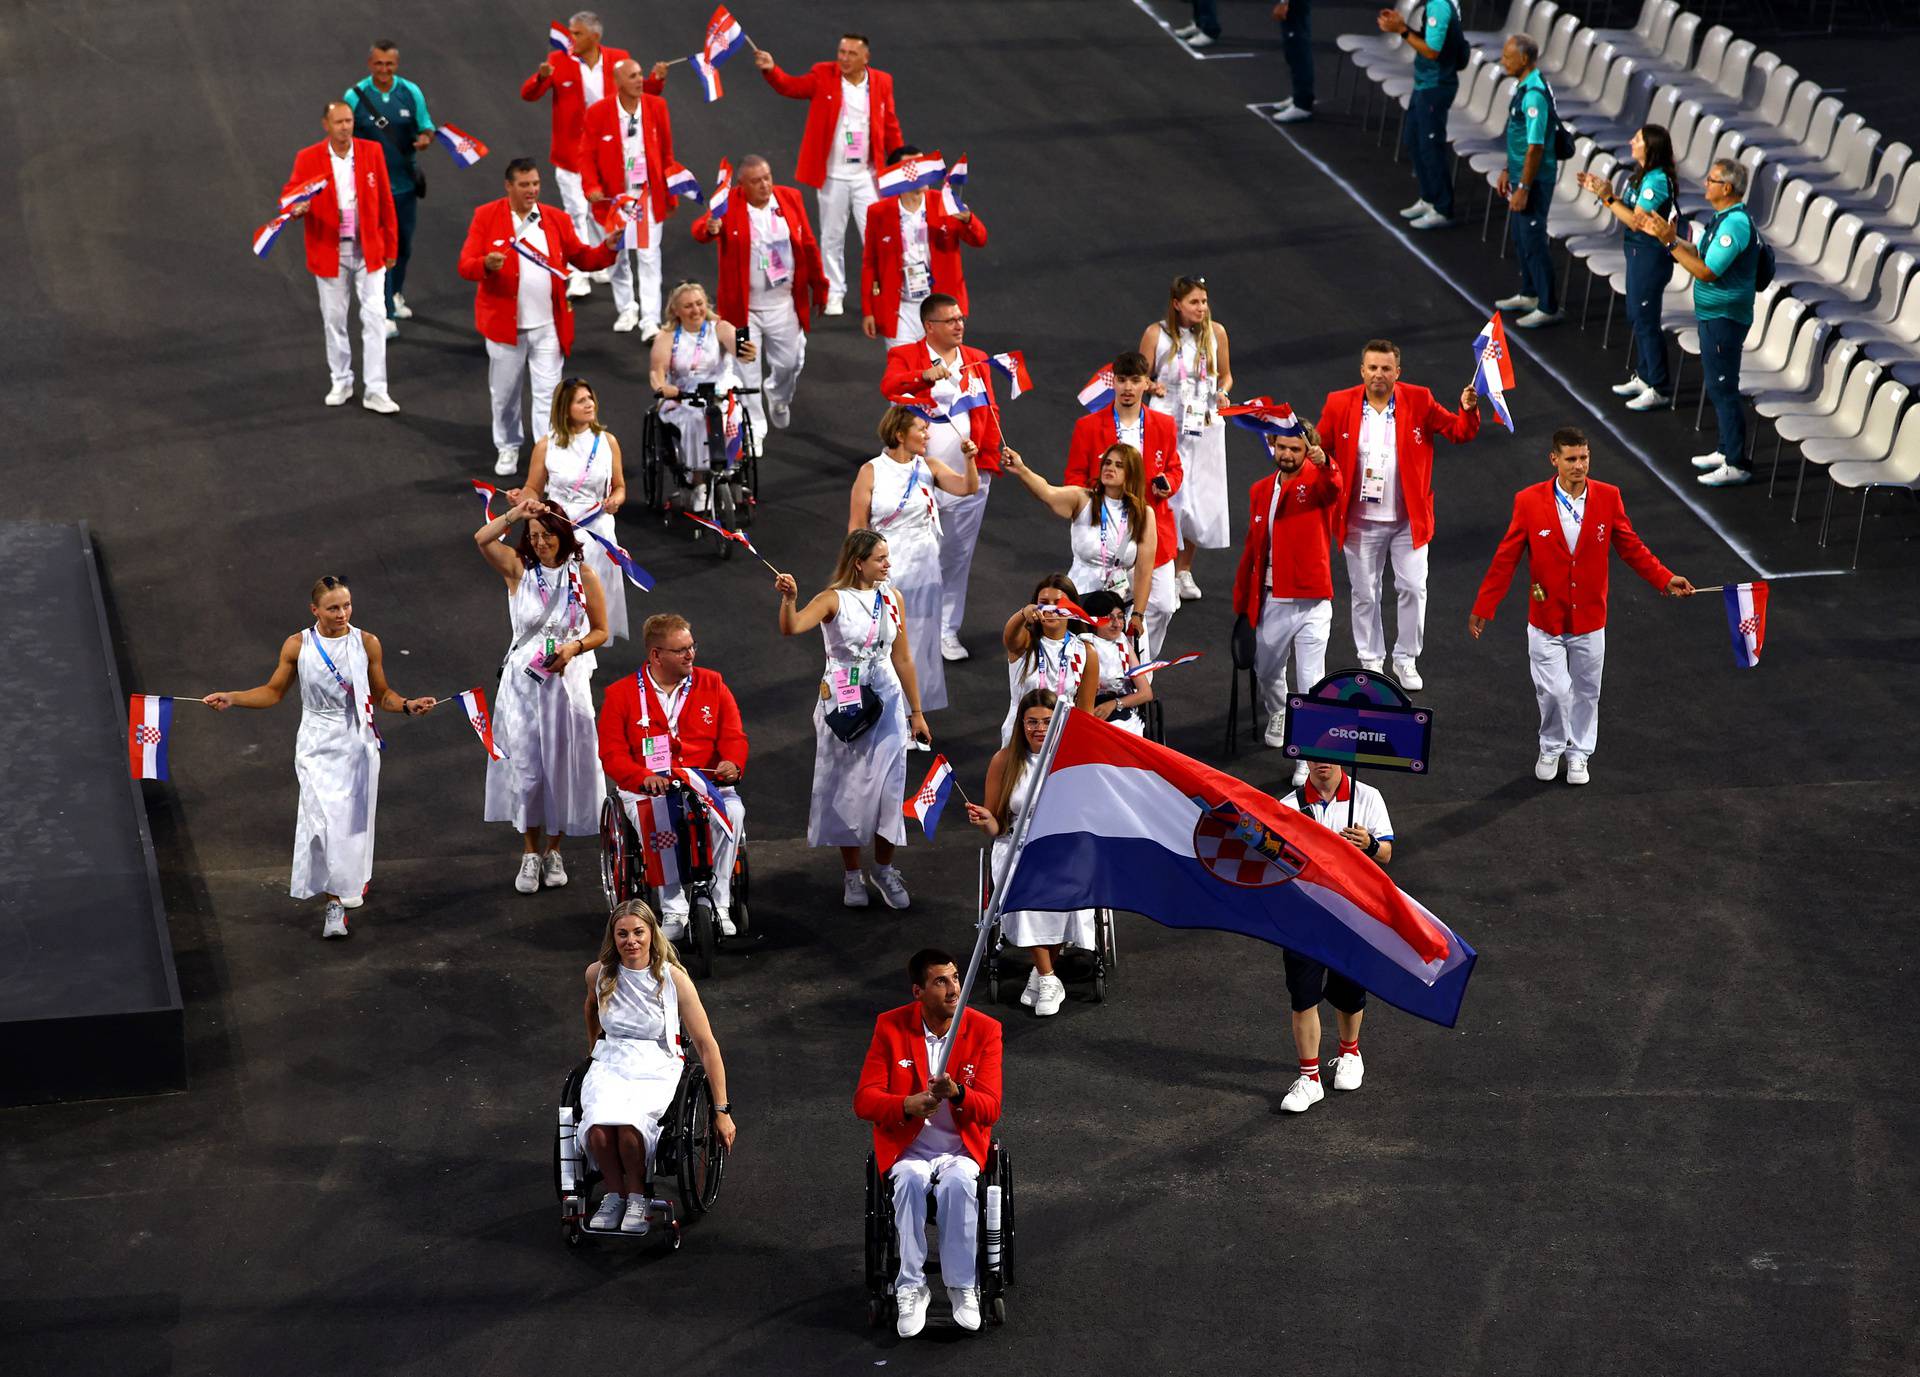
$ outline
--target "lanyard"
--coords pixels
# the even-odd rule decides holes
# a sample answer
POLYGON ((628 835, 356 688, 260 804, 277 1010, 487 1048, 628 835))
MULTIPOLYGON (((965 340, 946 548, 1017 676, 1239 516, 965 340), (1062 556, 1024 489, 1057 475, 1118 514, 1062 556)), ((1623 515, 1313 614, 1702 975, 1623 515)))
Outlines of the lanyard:
POLYGON ((1063 636, 1060 649, 1057 679, 1049 670, 1045 647, 1045 638, 1035 638, 1035 652, 1041 685, 1057 695, 1064 693, 1066 684, 1073 638, 1063 636))
POLYGON ((1100 564, 1104 575, 1111 572, 1118 565, 1118 541, 1114 553, 1110 554, 1107 532, 1109 521, 1109 500, 1102 491, 1098 496, 1099 512, 1099 532, 1100 564))
MULTIPOLYGON (((679 721, 690 693, 693 678, 689 675, 667 695, 663 710, 667 728, 670 735, 677 737, 679 721)), ((636 680, 640 691, 643 731, 650 731, 651 725, 650 702, 657 691, 647 671, 643 668, 636 672, 636 680)))
MULTIPOLYGON (((712 321, 703 321, 698 334, 694 338, 692 357, 686 362, 682 371, 690 376, 696 367, 704 347, 708 333, 712 328, 712 321)), ((675 323, 671 355, 676 368, 680 369, 680 347, 684 332, 682 326, 675 323)))
POLYGON ((863 660, 869 658, 870 652, 877 635, 883 614, 885 599, 883 590, 876 588, 875 599, 870 626, 861 648, 863 660))
MULTIPOLYGON (((917 457, 912 463, 910 476, 902 496, 894 510, 879 522, 876 526, 883 527, 890 526, 900 515, 911 498, 921 485, 922 467, 917 457)), ((878 604, 876 604, 876 618, 878 615, 878 604)))
POLYGON ((1569 498, 1556 481, 1553 485, 1555 497, 1566 515, 1571 518, 1578 529, 1583 523, 1584 515, 1585 495, 1583 491, 1580 508, 1576 508, 1573 499, 1569 498))
MULTIPOLYGON (((564 580, 567 596, 562 606, 561 617, 563 625, 571 620, 571 608, 578 598, 570 566, 556 571, 558 579, 564 580)), ((532 568, 543 603, 543 622, 551 617, 553 594, 549 594, 542 566, 536 562, 532 568)), ((556 583, 555 594, 560 590, 556 583)))
POLYGON ((345 697, 350 709, 353 705, 353 694, 351 684, 341 673, 326 650, 322 639, 317 632, 309 632, 312 642, 320 654, 333 678, 345 697))
MULTIPOLYGON (((567 484, 574 500, 578 500, 585 492, 591 474, 601 438, 601 433, 595 432, 589 452, 577 476, 567 484)), ((571 438, 565 447, 571 454, 572 445, 571 438)), ((541 586, 544 592, 544 581, 541 586)))
MULTIPOLYGON (((1124 432, 1119 412, 1119 405, 1116 400, 1112 408, 1116 442, 1124 442, 1123 437, 1124 432)), ((1144 404, 1137 414, 1134 425, 1141 433, 1141 443, 1136 447, 1144 450, 1144 415, 1145 409, 1144 404)))

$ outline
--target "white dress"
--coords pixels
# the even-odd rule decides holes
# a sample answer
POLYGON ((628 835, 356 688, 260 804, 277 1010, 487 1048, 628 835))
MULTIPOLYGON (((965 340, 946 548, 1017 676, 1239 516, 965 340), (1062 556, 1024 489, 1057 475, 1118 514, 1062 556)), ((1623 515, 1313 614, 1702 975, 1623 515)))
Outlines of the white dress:
POLYGON ((682 1074, 684 1058, 678 1040, 680 1029, 676 988, 669 972, 658 981, 647 968, 636 971, 621 965, 613 993, 599 1014, 603 1037, 593 1046, 592 1063, 582 1083, 580 1117, 575 1138, 583 1155, 592 1161, 589 1132, 594 1126, 631 1126, 643 1136, 648 1162, 652 1160, 660 1135, 662 1118, 670 1106, 682 1074))
POLYGON ((1183 468, 1183 484, 1170 500, 1183 544, 1206 549, 1226 548, 1230 543, 1225 426, 1217 411, 1217 377, 1208 371, 1194 331, 1181 326, 1176 352, 1162 323, 1158 333, 1153 376, 1168 389, 1165 398, 1149 397, 1149 406, 1174 417, 1178 431, 1178 450, 1183 468))
POLYGON ((508 599, 512 632, 509 655, 497 688, 493 722, 495 742, 506 758, 487 762, 484 820, 580 837, 596 834, 604 791, 591 686, 596 660, 591 652, 573 657, 563 674, 536 679, 525 669, 551 638, 556 644, 587 635, 589 625, 577 563, 555 570, 536 565, 527 569, 508 599), (558 580, 565 584, 548 603, 558 580))
POLYGON ((889 585, 899 592, 905 605, 910 647, 918 680, 923 711, 930 712, 947 706, 943 659, 940 648, 943 587, 940 563, 940 524, 936 507, 933 474, 925 461, 917 459, 903 465, 883 454, 867 462, 873 481, 867 525, 887 537, 890 560, 889 585))
MULTIPOLYGON (((1098 694, 1128 695, 1140 686, 1135 680, 1127 677, 1125 671, 1134 667, 1137 661, 1124 637, 1110 640, 1096 635, 1086 639, 1096 657, 1099 682, 1098 694)), ((1112 724, 1136 735, 1144 735, 1144 720, 1137 708, 1126 716, 1109 718, 1112 724)), ((1150 682, 1150 674, 1144 678, 1150 682)))
MULTIPOLYGON (((1064 944, 1090 950, 1095 946, 1095 913, 1090 907, 1071 911, 1015 911, 1002 913, 1000 919, 1004 941, 1009 945, 1024 948, 1064 944)), ((1015 818, 1030 796, 1039 773, 1030 764, 1015 784, 1009 802, 1009 818, 1015 818)), ((992 842, 991 866, 996 888, 1002 885, 1012 839, 1009 832, 1004 832, 992 842)))
MULTIPOLYGON (((590 430, 575 433, 565 446, 559 444, 557 434, 549 434, 546 461, 546 500, 559 506, 569 519, 576 522, 607 499, 612 489, 613 436, 608 431, 596 435, 590 430)), ((587 566, 594 570, 602 585, 607 632, 610 640, 629 636, 625 582, 621 570, 603 547, 583 535, 579 537, 587 566)), ((614 517, 600 511, 585 525, 598 535, 617 544, 614 517)))
POLYGON ((1030 652, 1008 662, 1010 702, 1003 724, 1000 743, 1003 747, 1011 741, 1020 700, 1032 689, 1043 688, 1053 691, 1060 702, 1071 705, 1091 655, 1086 640, 1080 636, 1066 636, 1054 641, 1035 634, 1030 652))
POLYGON ((1138 546, 1133 536, 1125 502, 1096 494, 1070 522, 1071 565, 1068 576, 1082 597, 1096 590, 1112 591, 1131 604, 1133 568, 1138 546))
MULTIPOLYGON (((713 320, 707 320, 697 333, 689 334, 678 323, 673 327, 667 382, 683 392, 692 392, 700 383, 713 383, 722 388, 738 385, 729 358, 723 351, 713 320)), ((707 409, 671 399, 661 401, 659 413, 662 420, 673 425, 679 436, 679 449, 682 465, 693 472, 710 468, 707 409)))
POLYGON ((373 724, 363 633, 352 627, 339 639, 322 638, 315 629, 304 630, 297 665, 303 716, 297 733, 295 765, 299 793, 290 887, 291 897, 304 900, 324 893, 346 898, 360 896, 371 878, 381 745, 373 724))
POLYGON ((882 703, 879 719, 853 743, 842 742, 824 721, 831 697, 818 700, 814 716, 816 746, 808 828, 809 846, 863 846, 876 836, 900 845, 907 840, 903 809, 910 721, 904 691, 891 665, 890 650, 898 631, 897 613, 886 600, 876 618, 875 590, 840 589, 836 618, 821 624, 826 651, 826 688, 830 695, 834 670, 859 670, 861 683, 872 687, 882 703))

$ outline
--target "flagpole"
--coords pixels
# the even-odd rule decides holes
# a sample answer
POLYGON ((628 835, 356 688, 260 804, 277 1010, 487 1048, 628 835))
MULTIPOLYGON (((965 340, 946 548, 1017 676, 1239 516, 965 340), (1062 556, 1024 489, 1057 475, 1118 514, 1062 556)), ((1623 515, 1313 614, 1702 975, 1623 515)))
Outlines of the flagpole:
POLYGON ((687 57, 683 57, 664 61, 664 65, 669 67, 690 61, 691 59, 687 57))
POLYGON ((1740 585, 1731 585, 1724 584, 1719 585, 1700 587, 1695 587, 1693 591, 1697 594, 1709 593, 1719 591, 1723 592, 1730 587, 1737 587, 1740 585))

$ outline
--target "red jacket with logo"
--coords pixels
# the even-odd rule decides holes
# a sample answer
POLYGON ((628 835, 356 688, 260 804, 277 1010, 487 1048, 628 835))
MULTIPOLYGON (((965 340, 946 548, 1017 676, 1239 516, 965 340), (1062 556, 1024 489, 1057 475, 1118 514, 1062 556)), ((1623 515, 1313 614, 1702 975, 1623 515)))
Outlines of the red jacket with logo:
MULTIPOLYGON (((873 1125, 873 1147, 878 1171, 884 1176, 917 1137, 927 1120, 905 1116, 905 1099, 926 1089, 930 1079, 922 1006, 915 1002, 879 1015, 854 1097, 854 1113, 873 1125)), ((960 1103, 950 1111, 969 1157, 984 1168, 993 1126, 1002 1111, 1002 1027, 995 1019, 970 1008, 965 1010, 948 1058, 947 1070, 965 1090, 960 1103)))
MULTIPOLYGON (((397 217, 381 145, 357 138, 352 141, 357 219, 355 233, 368 272, 382 270, 398 253, 397 217)), ((325 179, 326 187, 310 201, 302 219, 307 266, 315 276, 331 278, 339 275, 340 212, 334 183, 329 141, 323 141, 299 150, 282 196, 314 180, 325 179)))
MULTIPOLYGON (((842 78, 836 62, 815 63, 805 76, 793 76, 774 66, 761 72, 768 84, 784 97, 809 100, 810 104, 795 172, 796 180, 817 189, 826 181, 830 147, 839 118, 842 100, 842 78)), ((877 174, 885 165, 886 153, 905 144, 895 108, 892 78, 888 73, 869 67, 865 73, 869 96, 869 125, 867 152, 869 170, 877 174)))
MULTIPOLYGON (((551 129, 549 158, 555 168, 576 173, 583 171, 580 153, 582 122, 587 107, 580 63, 572 54, 554 52, 547 60, 553 71, 543 78, 537 70, 523 82, 520 94, 523 101, 534 102, 552 92, 551 129)), ((618 62, 632 57, 627 51, 601 44, 599 67, 602 77, 602 99, 616 94, 613 71, 618 62)), ((657 94, 664 84, 649 79, 645 87, 646 92, 657 94)))
MULTIPOLYGON (((696 242, 719 242, 717 310, 722 317, 737 328, 749 323, 752 234, 748 200, 737 187, 730 192, 724 218, 716 227, 710 213, 694 219, 691 229, 696 242)), ((794 308, 803 334, 810 328, 810 300, 824 307, 828 288, 818 244, 797 189, 774 185, 771 201, 787 224, 795 260, 791 284, 794 308)))
POLYGON ((667 716, 661 694, 648 683, 643 724, 641 670, 611 682, 605 693, 598 721, 599 756, 603 767, 619 787, 633 793, 654 772, 646 768, 644 738, 649 735, 669 734, 673 766, 710 771, 725 759, 744 772, 748 757, 748 741, 735 699, 718 672, 696 667, 692 673, 692 686, 680 714, 678 734, 667 733, 667 716))
MULTIPOLYGON (((1431 541, 1434 531, 1434 505, 1432 488, 1433 437, 1437 434, 1458 445, 1476 437, 1481 421, 1478 407, 1456 414, 1439 405, 1427 388, 1396 382, 1393 397, 1397 459, 1396 468, 1402 510, 1409 525, 1413 545, 1420 548, 1431 541)), ((1335 543, 1344 543, 1351 509, 1359 491, 1357 475, 1362 408, 1366 405, 1363 385, 1329 394, 1318 423, 1322 446, 1340 470, 1349 502, 1335 510, 1333 530, 1335 543)))
MULTIPOLYGON (((627 191, 623 151, 623 121, 628 117, 617 96, 595 103, 584 114, 578 160, 584 193, 590 197, 597 192, 608 198, 592 206, 595 218, 604 228, 613 220, 613 199, 627 191)), ((666 100, 643 92, 638 110, 647 171, 647 201, 654 221, 665 222, 673 213, 679 200, 668 192, 666 185, 667 170, 674 165, 671 120, 666 100)))
POLYGON ((1603 628, 1606 622, 1611 550, 1616 551, 1635 572, 1663 593, 1673 574, 1641 541, 1628 520, 1620 490, 1614 485, 1588 480, 1585 513, 1573 551, 1568 551, 1554 495, 1555 479, 1520 490, 1515 496, 1511 521, 1497 548, 1473 606, 1473 616, 1492 619, 1525 550, 1530 577, 1528 622, 1551 635, 1579 635, 1603 628))
MULTIPOLYGON (((475 324, 484 338, 506 345, 516 344, 520 271, 541 272, 512 248, 513 213, 506 197, 476 208, 458 262, 459 275, 478 284, 475 301, 475 324), (487 272, 484 260, 492 251, 504 254, 504 262, 496 271, 487 272)), ((589 247, 581 243, 568 216, 556 208, 538 204, 538 228, 545 232, 545 251, 549 260, 564 271, 568 267, 589 271, 611 266, 618 254, 618 239, 589 247)), ((549 276, 554 322, 561 353, 569 354, 574 334, 574 316, 565 292, 566 280, 549 276)))
MULTIPOLYGON (((921 374, 936 363, 932 349, 923 339, 892 348, 888 352, 880 390, 888 398, 904 395, 932 397, 933 384, 923 381, 921 374)), ((1003 441, 996 405, 988 404, 965 413, 969 422, 969 437, 978 448, 976 463, 982 474, 1000 473, 1003 441)), ((960 346, 962 365, 976 365, 968 371, 982 378, 990 403, 994 395, 993 370, 984 351, 964 345, 960 346)))
MULTIPOLYGON (((1175 560, 1178 548, 1176 523, 1169 499, 1183 484, 1183 467, 1179 458, 1177 424, 1172 416, 1143 406, 1143 472, 1148 491, 1148 500, 1156 522, 1156 569, 1175 560), (1169 493, 1163 497, 1153 490, 1153 480, 1161 475, 1168 479, 1169 493)), ((1112 406, 1078 418, 1072 433, 1069 456, 1061 486, 1093 488, 1099 485, 1098 472, 1101 455, 1115 443, 1117 433, 1112 406)))
POLYGON ((1265 597, 1293 599, 1330 599, 1333 593, 1330 558, 1330 513, 1341 506, 1345 494, 1341 476, 1330 460, 1326 465, 1308 462, 1282 485, 1277 506, 1273 501, 1278 471, 1259 480, 1250 491, 1247 532, 1235 578, 1233 610, 1257 624, 1265 597), (1273 555, 1271 581, 1262 580, 1270 547, 1273 555), (1270 508, 1274 513, 1271 530, 1268 523, 1270 508))
MULTIPOLYGON (((862 314, 873 316, 878 333, 889 338, 898 334, 901 294, 905 276, 899 198, 883 198, 868 208, 863 243, 862 314)), ((987 243, 987 228, 977 215, 971 214, 963 220, 947 214, 942 196, 936 190, 925 193, 931 291, 955 296, 962 314, 967 314, 968 301, 959 245, 982 247, 987 243)))

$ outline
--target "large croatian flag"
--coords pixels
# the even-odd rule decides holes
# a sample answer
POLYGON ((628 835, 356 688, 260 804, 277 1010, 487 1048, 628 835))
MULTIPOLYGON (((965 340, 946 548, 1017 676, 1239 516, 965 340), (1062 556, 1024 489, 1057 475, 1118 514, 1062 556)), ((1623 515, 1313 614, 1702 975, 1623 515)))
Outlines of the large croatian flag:
POLYGON ((1026 820, 1023 845, 999 899, 1004 910, 1058 911, 1104 905, 1139 912, 1167 926, 1219 929, 1254 937, 1322 962, 1398 1008, 1447 1027, 1455 1023, 1477 953, 1438 918, 1395 886, 1383 870, 1343 837, 1230 776, 1078 710, 1070 710, 1026 820))
POLYGON ((1763 581, 1724 586, 1723 592, 1735 660, 1740 667, 1751 668, 1758 666, 1764 642, 1769 585, 1763 581))
POLYGON ((129 699, 129 724, 128 743, 131 778, 168 780, 168 737, 170 732, 173 702, 172 697, 134 694, 129 699))

